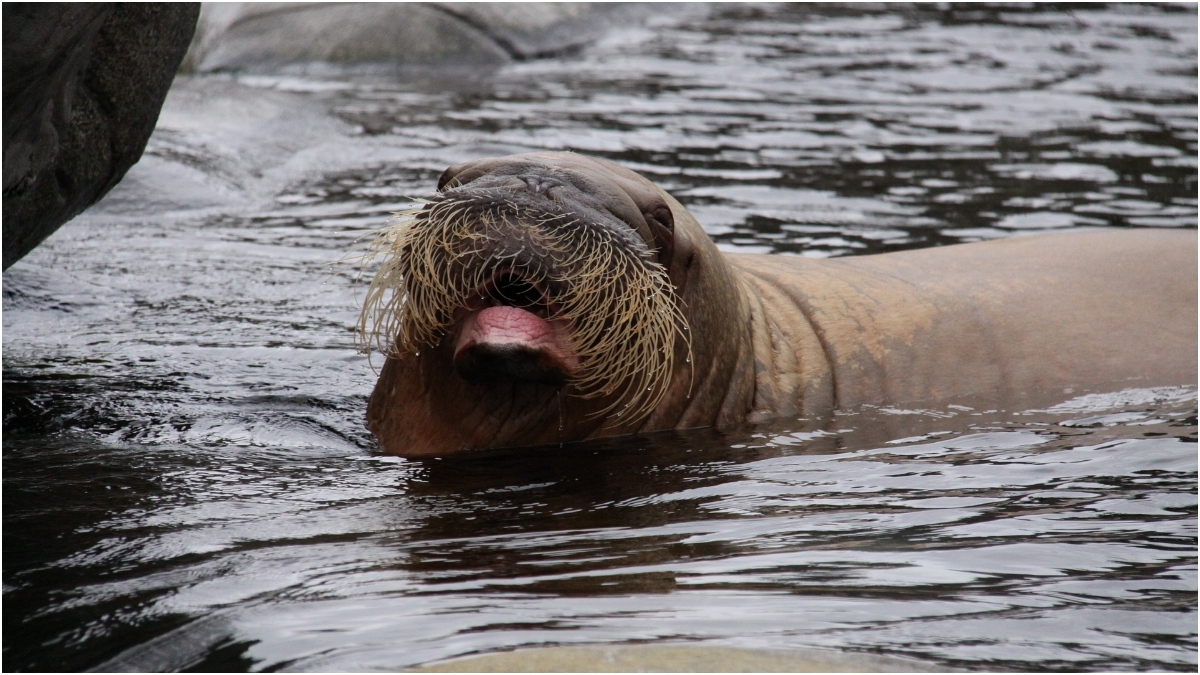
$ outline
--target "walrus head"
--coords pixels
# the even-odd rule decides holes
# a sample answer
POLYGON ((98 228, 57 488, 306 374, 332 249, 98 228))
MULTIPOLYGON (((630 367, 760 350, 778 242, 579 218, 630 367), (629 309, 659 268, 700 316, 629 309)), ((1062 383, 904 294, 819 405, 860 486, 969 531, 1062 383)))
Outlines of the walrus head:
POLYGON ((460 449, 554 442, 636 430, 667 400, 688 399, 691 385, 691 331, 687 301, 680 293, 693 260, 692 235, 677 233, 674 200, 639 175, 603 161, 569 153, 532 153, 473 162, 448 169, 440 178, 436 196, 380 232, 371 250, 385 259, 370 285, 359 323, 360 336, 389 357, 368 409, 369 424, 387 451, 404 455, 436 454, 460 449))

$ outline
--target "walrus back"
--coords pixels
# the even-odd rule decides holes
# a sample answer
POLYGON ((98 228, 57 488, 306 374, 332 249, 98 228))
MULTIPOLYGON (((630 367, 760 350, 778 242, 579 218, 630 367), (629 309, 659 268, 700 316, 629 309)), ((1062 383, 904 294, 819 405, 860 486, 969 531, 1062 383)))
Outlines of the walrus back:
POLYGON ((833 373, 836 405, 914 402, 984 394, 1003 404, 1030 401, 1068 387, 1143 386, 1196 383, 1197 375, 1197 237, 1194 231, 1142 230, 1107 230, 1025 237, 845 259, 819 260, 779 256, 729 255, 731 262, 755 285, 769 284, 792 300, 793 307, 774 307, 777 320, 809 323, 819 338, 833 373))

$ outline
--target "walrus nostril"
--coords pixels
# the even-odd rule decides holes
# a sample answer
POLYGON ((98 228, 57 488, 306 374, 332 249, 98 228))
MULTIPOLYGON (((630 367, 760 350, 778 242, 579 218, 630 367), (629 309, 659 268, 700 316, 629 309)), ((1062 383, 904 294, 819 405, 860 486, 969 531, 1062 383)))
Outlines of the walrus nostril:
POLYGON ((532 192, 537 193, 547 192, 550 188, 560 186, 563 184, 561 180, 542 175, 535 175, 524 175, 520 177, 526 184, 532 192))

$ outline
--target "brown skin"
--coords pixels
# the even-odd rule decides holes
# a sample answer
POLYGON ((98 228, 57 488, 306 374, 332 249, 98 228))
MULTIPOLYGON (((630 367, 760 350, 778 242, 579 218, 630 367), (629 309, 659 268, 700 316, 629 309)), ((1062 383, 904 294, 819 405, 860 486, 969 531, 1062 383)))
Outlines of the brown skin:
POLYGON ((1029 237, 836 260, 721 253, 682 205, 638 174, 608 162, 569 153, 532 153, 469 163, 446 171, 438 188, 498 173, 524 177, 567 173, 658 251, 681 300, 690 327, 691 363, 683 340, 677 340, 675 368, 665 397, 648 417, 631 422, 589 416, 608 402, 582 399, 555 385, 512 381, 468 382, 453 369, 453 336, 417 355, 387 360, 368 406, 368 425, 386 452, 406 456, 437 456, 463 450, 553 443, 656 430, 713 426, 721 428, 783 416, 822 416, 836 408, 868 403, 909 404, 983 395, 998 405, 1018 405, 1049 389, 1194 384, 1197 379, 1197 239, 1195 231, 1108 230, 1029 237))

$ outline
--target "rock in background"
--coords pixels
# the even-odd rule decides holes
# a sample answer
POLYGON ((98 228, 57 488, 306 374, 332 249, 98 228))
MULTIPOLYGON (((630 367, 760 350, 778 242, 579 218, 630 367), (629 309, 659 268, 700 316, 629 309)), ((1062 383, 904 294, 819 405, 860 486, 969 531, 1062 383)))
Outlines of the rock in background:
POLYGON ((206 73, 221 72, 304 74, 394 71, 415 66, 489 69, 514 61, 570 55, 604 36, 612 28, 640 23, 653 14, 678 13, 688 5, 652 5, 636 3, 266 3, 5 3, 3 9, 3 147, 3 266, 6 270, 66 222, 103 197, 141 157, 176 72, 206 73))
POLYGON ((156 124, 160 108, 193 35, 200 8, 198 3, 3 3, 3 266, 6 270, 64 223, 104 196, 139 158, 156 124))
POLYGON ((652 5, 634 3, 204 3, 194 42, 183 64, 186 72, 308 73, 328 67, 356 70, 385 70, 414 65, 442 65, 485 66, 568 54, 598 39, 612 26, 650 14, 652 5))

